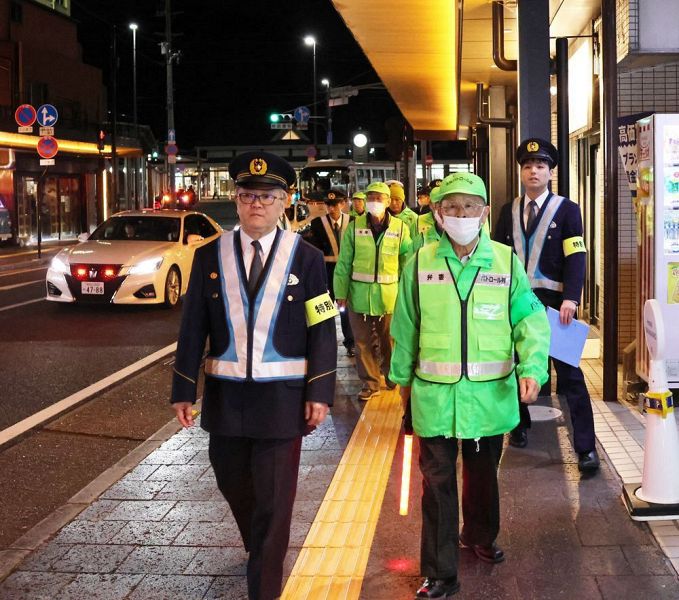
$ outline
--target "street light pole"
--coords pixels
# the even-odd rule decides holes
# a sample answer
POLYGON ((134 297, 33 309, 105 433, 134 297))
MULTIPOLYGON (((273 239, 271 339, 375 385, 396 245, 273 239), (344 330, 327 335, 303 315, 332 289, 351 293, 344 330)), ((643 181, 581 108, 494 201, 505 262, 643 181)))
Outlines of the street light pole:
POLYGON ((316 41, 314 37, 309 35, 304 38, 305 45, 313 47, 313 104, 311 112, 311 115, 313 127, 313 140, 314 146, 317 146, 317 127, 316 123, 313 119, 314 113, 317 109, 316 105, 317 101, 317 85, 316 62, 316 41))
MULTIPOLYGON (((139 141, 138 121, 137 104, 137 64, 136 41, 136 34, 138 27, 137 23, 129 23, 129 27, 132 31, 133 53, 133 120, 135 139, 138 144, 139 141)), ((135 208, 139 210, 139 195, 138 191, 140 158, 135 158, 135 167, 133 175, 134 181, 134 186, 135 208)))
MULTIPOLYGON (((174 119, 173 86, 173 72, 172 67, 173 55, 172 51, 171 10, 171 0, 165 0, 165 39, 164 46, 166 61, 167 104, 167 121, 168 133, 167 137, 169 138, 169 132, 175 130, 174 119)), ((175 192, 175 163, 167 156, 168 187, 172 201, 176 201, 175 192)))
POLYGON ((328 147, 328 154, 330 154, 330 147, 333 143, 332 124, 332 120, 330 100, 330 81, 326 78, 321 81, 322 84, 326 86, 327 98, 327 126, 326 143, 328 147))

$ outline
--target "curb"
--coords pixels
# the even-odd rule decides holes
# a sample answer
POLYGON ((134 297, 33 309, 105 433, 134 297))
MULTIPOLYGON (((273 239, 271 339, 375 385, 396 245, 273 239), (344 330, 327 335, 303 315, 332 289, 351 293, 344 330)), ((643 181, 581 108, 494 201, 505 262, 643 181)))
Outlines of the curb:
POLYGON ((6 264, 0 264, 0 272, 33 267, 47 265, 50 261, 52 257, 48 258, 44 257, 40 259, 25 260, 21 262, 18 262, 6 264))
POLYGON ((67 503, 56 509, 22 536, 14 542, 6 549, 0 552, 0 582, 4 580, 25 558, 72 520, 85 509, 108 488, 136 466, 153 451, 179 431, 182 427, 174 418, 153 434, 146 440, 109 468, 69 499, 67 503))

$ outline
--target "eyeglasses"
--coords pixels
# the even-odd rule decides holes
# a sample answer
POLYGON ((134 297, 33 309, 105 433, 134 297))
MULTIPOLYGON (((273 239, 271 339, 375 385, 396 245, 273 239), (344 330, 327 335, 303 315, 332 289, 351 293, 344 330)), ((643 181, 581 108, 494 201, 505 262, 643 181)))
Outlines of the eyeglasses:
POLYGON ((485 207, 485 204, 474 203, 470 201, 471 202, 457 203, 442 202, 440 206, 443 213, 449 215, 462 213, 468 216, 475 216, 480 214, 485 207))
POLYGON ((240 192, 237 196, 240 201, 245 204, 253 204, 257 199, 264 206, 269 206, 273 205, 276 200, 280 200, 282 198, 276 194, 270 193, 257 194, 245 192, 240 192))

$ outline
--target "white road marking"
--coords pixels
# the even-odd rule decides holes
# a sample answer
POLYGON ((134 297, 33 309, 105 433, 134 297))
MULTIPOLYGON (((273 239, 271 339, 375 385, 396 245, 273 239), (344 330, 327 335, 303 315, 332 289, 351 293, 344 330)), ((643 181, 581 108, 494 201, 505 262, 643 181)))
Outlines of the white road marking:
POLYGON ((25 273, 44 270, 48 269, 47 264, 45 266, 27 269, 24 269, 16 271, 8 271, 0 273, 0 277, 7 277, 25 273))
MULTIPOLYGON (((29 250, 25 251, 0 255, 0 259, 10 259, 17 256, 34 255, 37 257, 37 250, 29 250)), ((56 252, 62 249, 60 246, 56 248, 48 248, 42 249, 42 254, 56 252)))
POLYGON ((36 299, 30 300, 23 302, 7 306, 2 307, 0 308, 0 312, 8 310, 30 304, 43 301, 46 299, 42 297, 36 299))
POLYGON ((0 446, 31 429, 36 427, 62 413, 75 405, 150 365, 169 354, 175 352, 177 346, 175 342, 93 384, 61 400, 25 419, 5 429, 0 432, 0 446))
POLYGON ((17 288, 21 287, 38 283, 44 283, 46 279, 42 279, 38 280, 35 280, 27 282, 19 283, 0 287, 0 291, 3 291, 17 288))

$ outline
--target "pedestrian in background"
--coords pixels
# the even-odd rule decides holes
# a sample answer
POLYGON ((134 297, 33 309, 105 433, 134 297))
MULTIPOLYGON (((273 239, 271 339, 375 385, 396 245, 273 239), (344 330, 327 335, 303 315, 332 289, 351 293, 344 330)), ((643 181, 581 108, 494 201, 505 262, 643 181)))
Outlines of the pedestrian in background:
POLYGON ((366 401, 380 394, 381 374, 385 379, 385 384, 390 390, 395 386, 388 379, 392 345, 389 328, 398 290, 399 275, 412 246, 409 229, 404 222, 389 215, 385 210, 390 202, 390 190, 384 182, 373 182, 366 187, 367 214, 357 217, 349 224, 342 242, 334 276, 334 291, 340 310, 348 309, 350 322, 356 345, 356 365, 362 388, 358 395, 359 400, 366 401))
POLYGON ((518 423, 517 388, 523 403, 535 402, 540 384, 547 380, 547 356, 549 345, 549 326, 542 305, 533 293, 522 266, 510 249, 491 240, 483 227, 489 213, 485 187, 478 175, 460 172, 445 178, 440 187, 440 200, 435 207, 445 232, 437 243, 425 244, 403 269, 391 331, 394 341, 390 379, 401 386, 402 400, 411 403, 413 427, 419 438, 419 463, 423 478, 422 512, 421 571, 426 578, 415 598, 448 598, 458 591, 459 544, 469 547, 483 562, 496 563, 504 561, 504 552, 496 543, 500 525, 499 493, 497 471, 503 448, 503 435, 518 423), (462 495, 463 531, 459 532, 458 495, 456 465, 460 445, 462 453, 462 495), (513 364, 516 349, 518 364, 513 364))
POLYGON ((351 204, 351 210, 349 214, 353 217, 361 216, 365 214, 365 200, 366 196, 364 192, 357 191, 352 195, 351 204))
MULTIPOLYGON (((537 138, 530 138, 523 141, 517 150, 516 157, 520 167, 520 175, 525 194, 502 207, 493 238, 512 247, 525 267, 533 289, 543 304, 558 311, 562 325, 570 324, 575 316, 584 284, 586 251, 580 210, 577 204, 566 198, 553 194, 548 187, 558 160, 558 151, 550 142, 537 138)), ((573 430, 574 448, 578 456, 578 468, 584 472, 595 472, 601 464, 595 447, 594 421, 590 398, 582 370, 556 359, 552 359, 557 375, 557 391, 565 395, 569 408, 573 430)), ((527 444, 527 431, 531 423, 529 410, 521 404, 521 422, 510 436, 510 444, 524 448, 527 444)))
POLYGON ((399 182, 394 182, 389 186, 390 194, 390 204, 388 208, 388 211, 390 215, 403 221, 409 229, 412 229, 413 224, 417 219, 417 214, 405 204, 405 191, 403 185, 399 182))
POLYGON ((192 406, 196 399, 198 376, 206 341, 209 337, 200 425, 209 433, 209 456, 218 486, 231 508, 249 556, 247 567, 248 597, 252 600, 273 600, 280 597, 284 558, 288 547, 292 510, 296 492, 302 436, 322 423, 334 398, 337 356, 334 306, 327 291, 326 271, 321 253, 296 234, 276 228, 296 173, 284 159, 265 152, 248 152, 233 158, 228 169, 236 185, 236 200, 241 227, 196 250, 184 307, 175 362, 171 401, 182 426, 193 426, 192 406))

